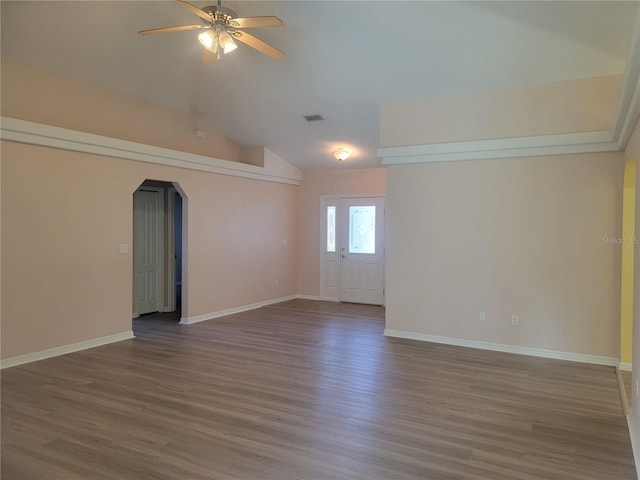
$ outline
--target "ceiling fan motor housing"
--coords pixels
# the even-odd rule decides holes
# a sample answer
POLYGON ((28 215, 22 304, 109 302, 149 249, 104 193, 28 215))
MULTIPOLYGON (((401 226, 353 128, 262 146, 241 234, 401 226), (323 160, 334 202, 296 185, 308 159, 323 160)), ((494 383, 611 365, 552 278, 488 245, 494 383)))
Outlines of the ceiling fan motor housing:
POLYGON ((220 6, 207 6, 202 8, 202 12, 203 11, 210 15, 212 19, 212 23, 217 23, 225 25, 229 25, 231 19, 238 17, 237 16, 236 12, 228 8, 220 6))

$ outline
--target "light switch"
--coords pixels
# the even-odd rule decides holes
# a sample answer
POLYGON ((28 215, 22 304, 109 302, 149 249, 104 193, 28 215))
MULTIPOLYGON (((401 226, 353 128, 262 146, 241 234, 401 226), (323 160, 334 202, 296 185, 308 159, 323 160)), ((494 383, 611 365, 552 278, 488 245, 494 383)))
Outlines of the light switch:
POLYGON ((128 254, 128 244, 120 244, 119 247, 119 253, 122 254, 128 254))

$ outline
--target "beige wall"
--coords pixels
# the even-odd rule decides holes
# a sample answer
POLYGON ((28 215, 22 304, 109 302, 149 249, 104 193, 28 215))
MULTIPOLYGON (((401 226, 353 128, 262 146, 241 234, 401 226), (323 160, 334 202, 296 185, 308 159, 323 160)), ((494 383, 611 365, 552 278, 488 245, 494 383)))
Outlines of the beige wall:
POLYGON ((2 115, 9 117, 150 145, 227 160, 258 164, 263 160, 254 160, 254 151, 245 149, 219 133, 214 125, 194 114, 135 99, 72 79, 37 70, 24 65, 2 60, 2 79, 2 115), (195 137, 195 129, 205 131, 205 138, 195 137))
POLYGON ((362 194, 366 195, 387 194, 387 168, 374 168, 372 169, 359 169, 345 170, 339 169, 306 171, 299 193, 299 212, 298 257, 298 294, 315 296, 319 295, 320 199, 321 195, 362 194))
MULTIPOLYGON (((635 428, 635 441, 640 440, 640 397, 636 388, 640 381, 640 253, 637 245, 634 257, 634 311, 633 330, 632 391, 631 412, 632 428, 635 428)), ((640 240, 640 196, 638 193, 638 187, 640 187, 640 152, 640 121, 637 122, 633 135, 627 145, 625 152, 625 159, 633 156, 636 161, 636 201, 635 238, 640 240)))
MULTIPOLYGON (((183 265, 183 317, 195 317, 296 293, 297 253, 295 241, 298 221, 297 186, 281 184, 3 141, 1 145, 2 275, 2 359, 131 331, 132 277, 132 254, 118 254, 118 244, 132 244, 133 192, 146 179, 177 182, 186 195, 184 220, 186 261, 183 265)), ((141 101, 21 65, 2 62, 2 115, 9 117, 229 160, 240 160, 247 152, 196 116, 141 101), (207 131, 206 139, 195 138, 194 128, 207 131)), ((291 167, 267 150, 262 154, 271 174, 290 173, 291 167)))
POLYGON ((387 211, 387 328, 401 331, 577 353, 617 357, 619 342, 620 248, 602 241, 620 235, 623 154, 612 153, 394 166, 390 166, 387 211), (519 327, 511 327, 511 315, 519 315, 519 327), (489 318, 482 323, 477 319, 481 311, 487 312, 489 318))
POLYGON ((118 244, 132 244, 132 193, 146 178, 178 182, 187 197, 186 230, 188 259, 185 272, 186 294, 183 315, 189 317, 295 294, 296 257, 295 242, 298 215, 296 198, 299 187, 136 162, 9 142, 2 142, 2 325, 2 359, 131 330, 132 257, 118 253, 118 244))
MULTIPOLYGON (((119 243, 132 243, 132 193, 144 179, 178 182, 187 196, 185 222, 188 233, 183 316, 191 317, 298 293, 318 295, 319 201, 322 194, 386 194, 386 169, 317 171, 306 174, 303 185, 298 187, 159 166, 85 154, 4 142, 2 171, 3 259, 8 262, 2 273, 3 280, 11 278, 2 307, 3 321, 2 359, 130 330, 131 326, 131 257, 117 253, 119 243)), ((242 159, 243 149, 186 113, 139 101, 69 79, 39 71, 17 64, 3 63, 3 115, 24 120, 225 159, 242 159), (193 136, 193 128, 207 129, 207 137, 204 141, 193 136)), ((280 168, 267 150, 264 160, 273 172, 280 168)))
POLYGON ((622 74, 541 85, 538 85, 448 97, 433 98, 390 103, 382 105, 380 112, 380 145, 385 147, 504 138, 610 130, 622 85, 622 74))

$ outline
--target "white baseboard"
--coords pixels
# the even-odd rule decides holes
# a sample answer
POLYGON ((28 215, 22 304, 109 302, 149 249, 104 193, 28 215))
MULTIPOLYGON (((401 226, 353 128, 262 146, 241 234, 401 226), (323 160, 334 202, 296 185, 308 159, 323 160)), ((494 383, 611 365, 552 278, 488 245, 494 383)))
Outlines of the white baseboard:
POLYGON ((632 364, 630 363, 619 362, 617 367, 618 367, 619 370, 627 372, 631 372, 632 370, 632 364))
MULTIPOLYGON (((135 338, 133 331, 129 331, 71 344, 0 360, 0 369, 8 368, 19 365, 66 354, 91 348, 128 339, 135 338)), ((315 300, 320 300, 321 297, 305 295, 291 295, 287 296, 223 310, 191 317, 183 317, 180 321, 181 324, 191 324, 263 307, 273 304, 299 298, 315 300)), ((135 318, 139 317, 138 312, 133 312, 131 317, 135 318)))
POLYGON ((273 304, 291 300, 298 298, 298 295, 289 295, 291 296, 282 297, 246 305, 231 308, 190 317, 182 317, 179 324, 188 325, 221 317, 234 314, 256 309, 273 304))
POLYGON ((330 297, 324 297, 316 295, 309 295, 299 294, 295 296, 298 299, 312 300, 321 301, 340 303, 340 300, 336 298, 330 297))
POLYGON ((296 299, 313 300, 325 300, 320 297, 321 296, 315 295, 298 294, 294 297, 296 297, 296 299))
POLYGON ((628 426, 634 459, 635 464, 638 478, 640 480, 640 424, 637 422, 632 409, 632 411, 626 416, 628 426))
POLYGON ((2 369, 49 358, 87 349, 112 343, 120 341, 135 338, 132 330, 120 333, 101 337, 89 340, 35 352, 23 355, 12 357, 0 361, 0 368, 2 369))
POLYGON ((487 342, 440 336, 388 329, 384 329, 385 336, 402 338, 437 343, 511 353, 572 361, 602 365, 613 366, 618 366, 618 359, 614 357, 610 357, 569 352, 550 350, 487 342))

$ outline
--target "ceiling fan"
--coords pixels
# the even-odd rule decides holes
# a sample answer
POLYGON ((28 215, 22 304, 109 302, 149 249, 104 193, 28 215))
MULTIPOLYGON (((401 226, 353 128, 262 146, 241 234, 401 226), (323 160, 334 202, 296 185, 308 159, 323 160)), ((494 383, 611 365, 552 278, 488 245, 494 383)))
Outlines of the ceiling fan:
POLYGON ((197 36, 203 47, 202 64, 209 64, 219 60, 222 54, 229 53, 237 48, 235 39, 257 50, 261 53, 273 59, 280 59, 284 56, 284 52, 261 40, 241 30, 245 28, 270 27, 283 26, 283 22, 276 16, 264 16, 239 18, 233 10, 221 6, 221 0, 215 5, 205 7, 201 9, 183 0, 175 0, 178 4, 201 18, 202 24, 186 25, 157 28, 139 31, 139 35, 147 35, 189 30, 205 30, 197 36))

